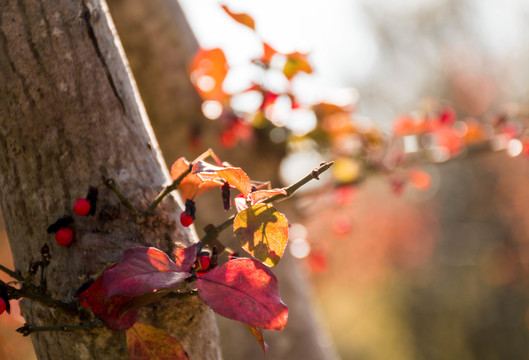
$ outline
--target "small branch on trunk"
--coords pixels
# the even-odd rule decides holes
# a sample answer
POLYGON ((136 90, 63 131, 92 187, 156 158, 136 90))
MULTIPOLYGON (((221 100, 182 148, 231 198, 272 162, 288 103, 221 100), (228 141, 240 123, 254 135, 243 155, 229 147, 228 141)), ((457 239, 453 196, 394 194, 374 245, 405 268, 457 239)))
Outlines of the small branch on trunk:
POLYGON ((27 336, 33 333, 39 332, 58 331, 90 331, 96 328, 103 327, 103 323, 99 320, 97 320, 92 322, 69 325, 44 326, 32 326, 27 324, 15 330, 20 333, 24 336, 27 336))

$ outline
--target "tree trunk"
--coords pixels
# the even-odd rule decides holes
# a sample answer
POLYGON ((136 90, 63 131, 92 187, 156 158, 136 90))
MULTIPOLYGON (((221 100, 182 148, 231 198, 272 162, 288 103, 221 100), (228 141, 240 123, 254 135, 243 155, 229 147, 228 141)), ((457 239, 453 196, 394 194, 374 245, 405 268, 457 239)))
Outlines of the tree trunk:
POLYGON ((109 0, 108 5, 144 103, 164 156, 169 163, 182 155, 192 159, 196 155, 186 146, 193 126, 198 126, 205 121, 212 122, 203 118, 200 108, 201 100, 190 81, 187 70, 188 64, 198 49, 198 44, 176 0, 109 0))
MULTIPOLYGON (((31 262, 39 258, 39 250, 46 242, 51 248, 52 260, 47 272, 49 295, 70 302, 73 293, 82 283, 99 272, 109 263, 118 260, 125 249, 140 245, 155 246, 166 251, 172 250, 177 242, 187 245, 196 241, 196 234, 181 227, 176 219, 181 209, 175 198, 168 198, 145 225, 137 225, 124 207, 120 207, 115 195, 101 187, 97 216, 87 218, 74 217, 75 242, 68 248, 59 247, 46 231, 47 226, 64 215, 71 215, 75 198, 85 196, 88 186, 100 184, 102 176, 116 177, 137 207, 144 207, 170 179, 130 75, 105 4, 99 1, 63 0, 7 0, 0 3, 0 148, 3 154, 0 158, 0 189, 2 210, 17 270, 23 273, 31 262), (103 216, 115 209, 119 210, 114 217, 103 216)), ((188 300, 166 299, 142 313, 142 319, 167 330, 182 342, 191 359, 219 359, 217 330, 212 312, 197 299, 188 300)), ((31 337, 39 359, 123 359, 128 358, 124 333, 103 329, 92 332, 60 333, 37 333, 31 337)), ((22 304, 22 312, 30 325, 51 325, 75 323, 79 320, 26 299, 22 304)))
MULTIPOLYGON (((220 123, 209 120, 205 120, 200 111, 201 100, 190 82, 186 66, 198 47, 182 11, 175 0, 109 0, 109 6, 147 110, 166 160, 170 162, 181 156, 192 156, 192 151, 186 146, 192 126, 208 127, 201 132, 202 142, 214 148, 221 159, 242 167, 252 178, 256 177, 260 180, 272 180, 274 185, 278 185, 278 168, 285 151, 281 145, 275 145, 265 138, 259 138, 251 144, 239 144, 236 149, 224 149, 217 145, 220 123), (186 119, 183 127, 180 119, 186 119)), ((265 337, 270 346, 269 358, 276 359, 287 359, 296 358, 310 360, 336 358, 332 344, 315 317, 310 301, 311 291, 306 276, 300 271, 298 262, 287 253, 279 265, 273 270, 278 276, 282 298, 289 307, 289 321, 286 328, 279 333, 267 332, 265 337)), ((221 343, 224 357, 231 360, 259 359, 263 358, 262 352, 244 325, 220 317, 221 343)), ((219 215, 220 200, 218 194, 208 194, 198 199, 199 223, 203 219, 216 224, 224 221, 219 215)), ((289 220, 292 212, 288 210, 289 220)))

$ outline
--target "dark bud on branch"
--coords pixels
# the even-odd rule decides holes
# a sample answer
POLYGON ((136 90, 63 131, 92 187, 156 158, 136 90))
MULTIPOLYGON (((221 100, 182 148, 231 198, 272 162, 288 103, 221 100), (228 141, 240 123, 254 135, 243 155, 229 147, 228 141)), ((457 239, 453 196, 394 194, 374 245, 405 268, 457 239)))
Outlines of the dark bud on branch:
POLYGON ((31 275, 35 275, 37 272, 42 262, 38 261, 30 264, 29 267, 28 274, 31 275))
POLYGON ((89 189, 86 198, 89 201, 90 205, 90 210, 89 215, 95 215, 97 202, 98 193, 98 189, 95 187, 89 186, 89 189))
POLYGON ((47 263, 49 263, 51 259, 51 256, 49 246, 46 244, 44 244, 41 249, 41 253, 43 261, 44 261, 47 263))
POLYGON ((221 190, 223 205, 225 211, 226 211, 230 210, 231 206, 230 197, 230 186, 228 182, 226 182, 221 186, 221 190))
POLYGON ((94 282, 94 280, 92 279, 90 279, 84 283, 74 292, 73 296, 74 298, 78 298, 81 293, 82 293, 90 287, 94 282))
POLYGON ((196 207, 194 201, 190 199, 187 199, 185 205, 185 210, 184 212, 188 215, 194 220, 195 220, 196 207))
POLYGON ((55 233, 60 229, 66 227, 73 222, 73 218, 70 216, 64 216, 56 221, 56 222, 50 225, 47 229, 47 233, 52 234, 50 233, 55 233))
POLYGON ((210 267, 213 268, 217 266, 218 260, 217 262, 218 256, 217 246, 213 246, 210 258, 210 263, 211 263, 210 267))
POLYGON ((27 336, 31 334, 31 329, 29 325, 27 324, 25 324, 25 325, 15 330, 20 333, 24 336, 27 336))

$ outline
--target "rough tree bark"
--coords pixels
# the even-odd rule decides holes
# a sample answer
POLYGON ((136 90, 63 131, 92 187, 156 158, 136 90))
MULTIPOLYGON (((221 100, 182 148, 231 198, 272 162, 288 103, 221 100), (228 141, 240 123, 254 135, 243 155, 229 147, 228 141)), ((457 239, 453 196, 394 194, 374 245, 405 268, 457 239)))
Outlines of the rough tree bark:
MULTIPOLYGON (((47 272, 49 295, 68 302, 78 286, 97 273, 108 263, 119 259, 124 249, 139 245, 151 245, 169 251, 179 242, 189 244, 197 240, 195 233, 181 228, 176 220, 181 208, 175 198, 165 199, 163 205, 145 225, 136 225, 127 210, 119 206, 116 196, 101 188, 97 217, 75 219, 75 242, 68 248, 60 248, 46 231, 47 226, 61 216, 72 213, 72 207, 76 198, 85 194, 88 186, 100 184, 102 176, 116 177, 137 206, 145 206, 169 179, 142 105, 130 76, 104 2, 73 0, 5 0, 0 3, 0 152, 0 195, 2 209, 17 271, 25 272, 29 263, 39 258, 39 250, 45 242, 50 245, 53 258, 47 272)), ((212 312, 197 299, 186 300, 166 299, 142 313, 142 319, 165 329, 181 340, 191 359, 219 359, 218 334, 212 312)), ((124 333, 103 329, 88 333, 39 333, 31 336, 39 359, 126 359, 127 355, 124 333)), ((22 303, 23 313, 28 323, 34 325, 52 325, 79 322, 75 318, 28 300, 22 303)))
MULTIPOLYGON (((258 176, 260 180, 272 180, 274 185, 278 185, 278 168, 285 151, 283 146, 273 144, 267 139, 258 139, 250 144, 239 144, 236 149, 224 149, 218 145, 218 124, 203 117, 200 110, 201 100, 191 84, 187 71, 187 64, 199 47, 176 0, 108 0, 109 7, 129 61, 164 156, 169 163, 181 155, 190 156, 190 149, 186 146, 190 132, 188 127, 200 125, 205 127, 201 134, 203 143, 214 148, 221 158, 243 168, 252 176, 258 176)), ((286 359, 297 358, 309 360, 336 358, 331 342, 316 319, 310 302, 311 294, 308 281, 300 269, 298 263, 288 253, 274 271, 278 276, 282 298, 289 307, 289 321, 286 328, 279 333, 268 332, 264 335, 270 346, 268 357, 275 359, 286 359)), ((221 318, 218 325, 221 330, 221 345, 224 357, 231 360, 260 359, 265 357, 245 327, 230 320, 221 318)), ((224 212, 219 212, 218 193, 212 198, 202 198, 199 207, 200 217, 214 223, 223 221, 224 212)), ((292 221, 292 211, 287 211, 288 216, 292 221)))

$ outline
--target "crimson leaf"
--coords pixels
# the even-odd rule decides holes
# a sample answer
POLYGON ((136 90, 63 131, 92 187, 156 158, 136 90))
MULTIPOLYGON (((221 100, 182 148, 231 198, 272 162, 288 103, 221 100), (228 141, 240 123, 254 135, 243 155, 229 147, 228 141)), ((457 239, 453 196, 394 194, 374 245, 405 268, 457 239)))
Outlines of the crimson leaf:
POLYGON ((156 291, 162 289, 166 289, 174 287, 181 283, 191 275, 188 271, 184 271, 181 267, 175 264, 165 253, 158 249, 150 247, 136 247, 125 251, 121 260, 116 265, 106 270, 103 278, 104 288, 109 298, 116 295, 129 296, 136 296, 156 291))
POLYGON ((285 327, 288 316, 287 306, 280 300, 277 279, 273 273, 264 265, 254 259, 235 259, 215 268, 198 279, 196 283, 200 298, 216 312, 221 315, 244 323, 252 327, 274 330, 281 330, 285 327))
POLYGON ((124 307, 127 305, 132 298, 131 296, 119 296, 107 297, 103 287, 103 283, 104 273, 103 276, 99 277, 92 285, 78 296, 83 306, 91 308, 92 312, 100 319, 104 322, 106 326, 115 331, 125 330, 129 328, 135 323, 138 313, 137 311, 131 311, 122 315, 124 307))
POLYGON ((185 248, 176 248, 174 252, 175 260, 176 265, 180 267, 182 271, 186 272, 190 272, 191 269, 194 265, 199 249, 199 243, 197 243, 185 248))

